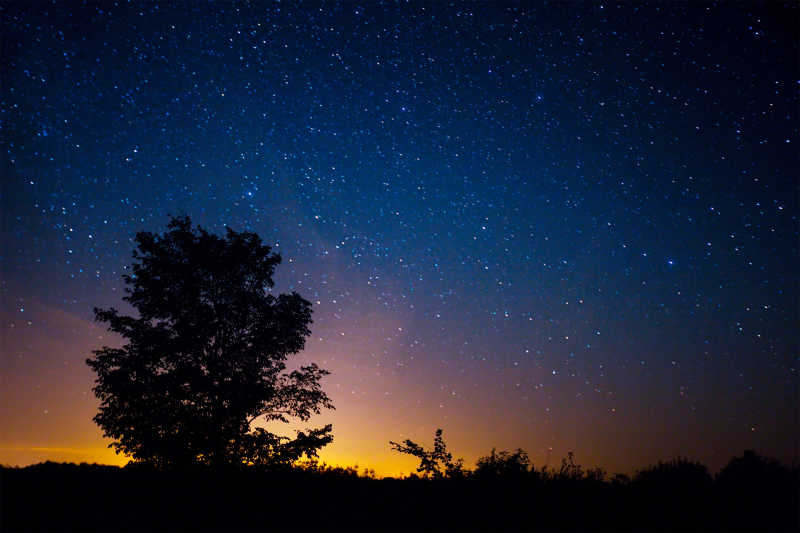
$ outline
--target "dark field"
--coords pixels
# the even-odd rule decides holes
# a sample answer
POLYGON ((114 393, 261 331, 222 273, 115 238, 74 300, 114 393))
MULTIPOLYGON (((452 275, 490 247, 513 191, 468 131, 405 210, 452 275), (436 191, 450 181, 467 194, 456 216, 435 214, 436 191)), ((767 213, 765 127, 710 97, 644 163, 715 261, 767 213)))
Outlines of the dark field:
POLYGON ((45 463, 24 468, 2 468, 2 530, 266 530, 486 530, 561 530, 676 530, 792 530, 798 526, 798 471, 772 462, 747 461, 747 454, 712 478, 694 463, 674 461, 640 471, 632 480, 620 475, 609 480, 599 471, 564 470, 476 471, 452 479, 376 479, 359 475, 354 469, 320 467, 275 471, 242 470, 223 472, 207 471, 167 472, 141 468, 45 463))

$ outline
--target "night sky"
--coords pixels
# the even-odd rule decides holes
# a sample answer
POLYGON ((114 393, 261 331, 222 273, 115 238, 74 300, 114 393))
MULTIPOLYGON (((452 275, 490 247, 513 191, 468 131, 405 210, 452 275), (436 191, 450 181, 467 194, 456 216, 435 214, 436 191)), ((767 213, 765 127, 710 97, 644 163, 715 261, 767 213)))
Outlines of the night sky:
POLYGON ((453 454, 471 464, 492 449, 525 448, 536 466, 557 464, 572 449, 579 463, 625 472, 680 455, 704 462, 714 471, 747 447, 790 463, 798 457, 799 282, 798 237, 798 33, 800 8, 795 2, 710 4, 496 3, 211 3, 11 2, 2 8, 2 367, 0 389, 0 464, 25 464, 46 460, 121 463, 90 418, 96 413, 92 374, 84 362, 93 349, 121 343, 93 321, 92 308, 114 306, 124 311, 122 274, 129 268, 135 231, 164 231, 170 215, 185 214, 214 233, 229 228, 256 232, 284 256, 276 277, 276 291, 295 290, 314 303, 312 335, 295 364, 313 360, 333 372, 323 382, 338 409, 311 420, 315 427, 332 421, 335 439, 321 454, 329 462, 375 468, 380 475, 411 471, 417 463, 390 450, 388 441, 410 438, 429 447, 439 426, 453 454))

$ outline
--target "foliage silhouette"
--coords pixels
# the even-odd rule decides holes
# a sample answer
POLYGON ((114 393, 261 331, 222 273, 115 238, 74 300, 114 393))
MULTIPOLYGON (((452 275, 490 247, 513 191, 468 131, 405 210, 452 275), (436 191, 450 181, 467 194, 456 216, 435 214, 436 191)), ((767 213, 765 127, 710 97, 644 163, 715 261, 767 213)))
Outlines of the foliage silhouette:
POLYGON ((498 453, 494 447, 488 455, 480 458, 477 462, 473 475, 481 478, 504 479, 518 479, 526 477, 529 473, 530 461, 527 453, 523 449, 518 449, 512 453, 504 450, 498 453))
POLYGON ((319 381, 329 373, 313 364, 286 373, 287 357, 303 349, 311 320, 311 304, 295 292, 272 296, 273 272, 282 259, 254 233, 229 230, 223 238, 193 225, 188 217, 172 217, 165 234, 136 233, 132 272, 122 277, 127 285, 124 300, 138 311, 138 317, 121 315, 116 309, 95 309, 95 318, 127 341, 121 348, 102 347, 86 362, 97 374, 94 392, 102 403, 94 420, 112 440, 111 446, 137 460, 163 469, 201 464, 223 467, 246 464, 269 465, 291 463, 302 456, 315 457, 318 449, 332 441, 331 425, 298 433, 294 439, 274 434, 261 427, 252 428, 255 422, 287 422, 293 417, 305 421, 323 408, 334 408, 319 381))
POLYGON ((712 479, 705 465, 681 457, 661 462, 637 472, 634 482, 639 484, 673 488, 677 491, 695 487, 705 488, 711 485, 712 479))
POLYGON ((746 450, 741 457, 734 457, 716 476, 715 483, 720 490, 719 498, 730 506, 730 524, 740 527, 757 527, 763 523, 763 516, 767 515, 778 519, 783 522, 789 522, 793 519, 800 521, 800 487, 798 483, 798 471, 796 467, 794 472, 773 459, 763 457, 751 450, 746 450))
POLYGON ((423 476, 440 479, 443 478, 455 478, 464 476, 463 459, 453 462, 452 454, 447 451, 445 443, 442 436, 442 429, 437 429, 435 433, 434 445, 433 449, 429 451, 407 438, 403 443, 389 442, 394 450, 417 457, 421 462, 416 471, 423 474, 423 476))
MULTIPOLYGON (((528 475, 505 477, 469 475, 458 478, 410 476, 404 479, 377 479, 352 467, 332 467, 307 459, 279 469, 243 469, 162 471, 152 466, 133 462, 124 468, 104 466, 45 463, 24 468, 0 468, 0 524, 3 530, 185 530, 282 529, 339 530, 534 530, 681 530, 795 530, 798 525, 798 470, 748 452, 742 457, 734 458, 709 485, 704 466, 680 459, 645 468, 637 481, 618 475, 602 481, 589 470, 572 468, 573 461, 566 457, 567 471, 528 468, 528 475)), ((479 463, 523 465, 523 456, 500 451, 482 458, 479 463)))
POLYGON ((633 480, 634 489, 642 500, 641 507, 659 519, 660 523, 673 527, 690 525, 703 526, 708 525, 696 523, 696 516, 703 516, 703 510, 712 505, 710 491, 713 481, 705 465, 681 457, 660 462, 637 472, 633 480))

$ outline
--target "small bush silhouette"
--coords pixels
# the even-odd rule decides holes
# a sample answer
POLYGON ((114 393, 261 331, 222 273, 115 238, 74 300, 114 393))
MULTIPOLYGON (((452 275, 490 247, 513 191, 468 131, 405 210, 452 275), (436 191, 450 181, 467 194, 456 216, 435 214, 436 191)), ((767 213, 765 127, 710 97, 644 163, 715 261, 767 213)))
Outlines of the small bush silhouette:
POLYGON ((409 439, 407 439, 401 443, 390 441, 392 448, 401 453, 412 455, 420 460, 420 464, 416 471, 426 477, 439 479, 444 478, 454 478, 463 477, 465 473, 463 466, 463 460, 453 461, 452 454, 448 452, 442 436, 442 429, 437 429, 435 435, 433 450, 426 450, 422 447, 409 439))
POLYGON ((706 466, 700 463, 691 461, 685 458, 678 457, 674 459, 651 466, 637 472, 633 482, 642 486, 649 486, 668 489, 674 491, 697 489, 705 489, 711 486, 712 480, 706 466))
POLYGON ((474 475, 479 478, 486 479, 494 479, 517 480, 525 478, 530 473, 530 463, 528 455, 524 450, 518 449, 513 452, 503 451, 497 452, 494 447, 489 455, 482 457, 477 461, 474 475))

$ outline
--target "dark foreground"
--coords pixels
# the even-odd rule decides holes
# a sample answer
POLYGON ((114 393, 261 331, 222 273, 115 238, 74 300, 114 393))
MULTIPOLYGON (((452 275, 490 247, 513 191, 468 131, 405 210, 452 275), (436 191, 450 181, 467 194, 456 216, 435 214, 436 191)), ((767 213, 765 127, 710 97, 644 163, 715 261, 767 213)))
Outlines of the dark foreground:
POLYGON ((399 531, 508 529, 641 530, 685 529, 696 530, 792 530, 799 524, 797 468, 770 472, 741 472, 721 478, 703 480, 664 472, 634 478, 614 477, 611 481, 592 475, 572 476, 527 472, 522 475, 468 476, 457 479, 428 480, 413 478, 400 480, 364 478, 351 469, 310 469, 272 472, 254 471, 213 472, 161 472, 138 468, 46 463, 24 468, 1 468, 2 493, 0 530, 222 530, 354 530, 395 529, 399 531))

